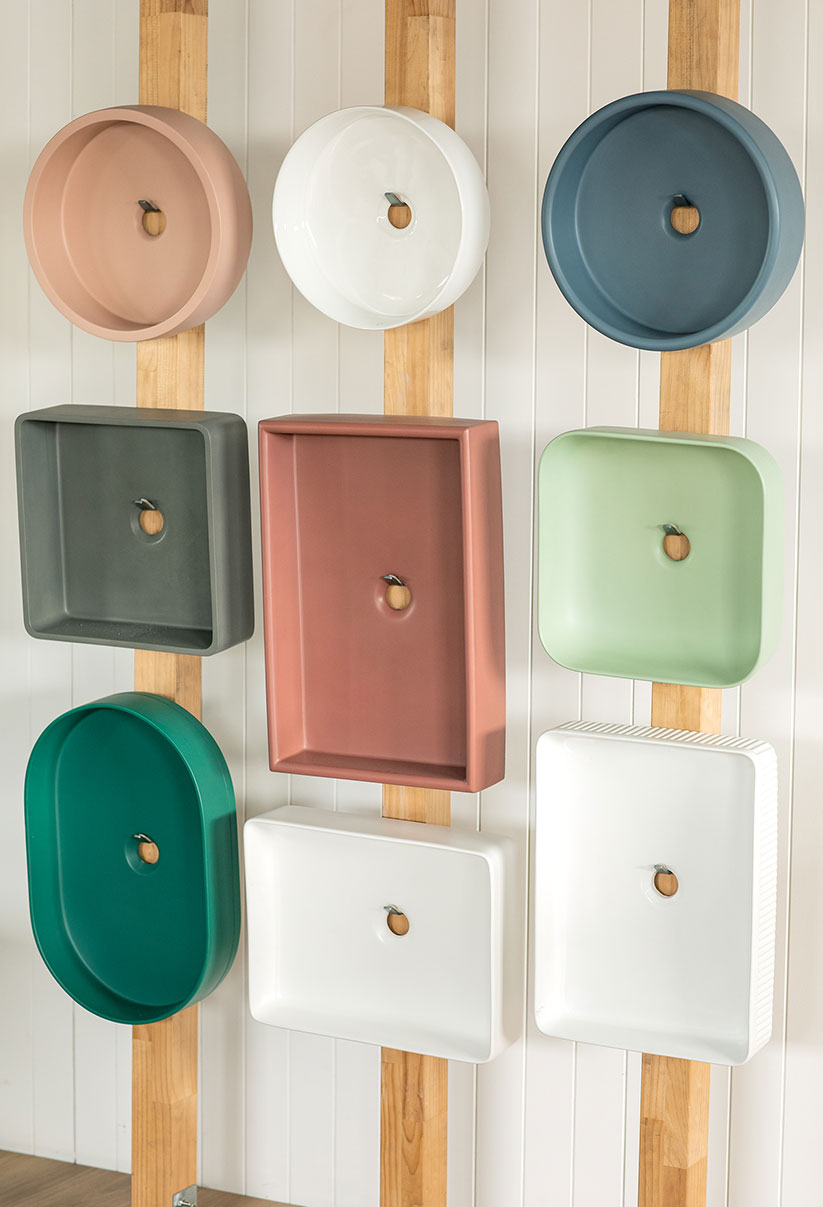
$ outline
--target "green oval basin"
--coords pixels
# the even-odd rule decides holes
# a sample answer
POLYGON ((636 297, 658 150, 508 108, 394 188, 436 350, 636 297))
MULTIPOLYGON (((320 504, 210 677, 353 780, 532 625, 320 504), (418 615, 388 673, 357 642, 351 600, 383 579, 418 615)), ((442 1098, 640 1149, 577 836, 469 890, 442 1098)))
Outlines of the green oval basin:
POLYGON ((184 708, 160 696, 137 692, 112 695, 59 716, 40 736, 30 758, 24 787, 31 922, 38 948, 52 975, 73 999, 93 1013, 121 1024, 159 1021, 208 995, 230 970, 238 944, 240 924, 239 875, 234 792, 225 759, 207 729, 184 708))

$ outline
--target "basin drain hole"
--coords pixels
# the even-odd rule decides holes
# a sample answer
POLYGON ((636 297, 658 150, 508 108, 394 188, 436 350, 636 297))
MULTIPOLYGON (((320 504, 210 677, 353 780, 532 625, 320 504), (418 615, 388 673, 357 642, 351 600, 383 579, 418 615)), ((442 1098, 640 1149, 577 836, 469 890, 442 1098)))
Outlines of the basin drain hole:
POLYGON ((387 925, 389 930, 395 935, 400 937, 406 935, 409 931, 410 927, 410 923, 406 915, 395 906, 384 906, 387 914, 387 925))
POLYGON ((164 516, 157 506, 150 500, 142 496, 133 500, 134 504, 138 509, 137 521, 142 532, 150 536, 157 536, 163 531, 165 524, 164 516))
POLYGON ((677 892, 679 888, 679 882, 677 877, 673 871, 665 865, 659 864, 655 866, 655 873, 653 881, 654 887, 659 894, 666 897, 673 897, 677 892))
POLYGON ((411 604, 411 594, 409 589, 401 579, 396 574, 386 574, 382 576, 387 585, 385 597, 388 605, 393 611, 403 611, 411 604))
POLYGON ((156 237, 162 234, 166 228, 167 223, 165 214, 151 202, 147 200, 140 200, 138 203, 143 211, 142 216, 142 225, 145 232, 152 237, 156 237))
POLYGON ((686 560, 690 553, 690 542, 687 536, 674 524, 667 523, 662 525, 665 534, 663 541, 663 551, 670 560, 677 562, 686 560))
POLYGON ((148 535, 156 535, 163 531, 165 521, 162 514, 158 509, 152 510, 141 510, 138 520, 141 529, 148 535))
POLYGON ((390 224, 397 229, 405 229, 410 223, 412 219, 412 212, 410 206, 405 202, 396 194, 392 192, 388 192, 384 194, 389 203, 388 213, 387 214, 390 224))
POLYGON ((160 855, 158 846, 153 840, 146 835, 142 834, 137 834, 133 836, 137 841, 137 854, 139 859, 144 863, 151 865, 156 864, 159 860, 160 855))
POLYGON ((672 228, 679 234, 683 236, 693 235, 699 226, 701 221, 700 211, 681 194, 677 194, 673 199, 673 204, 669 217, 672 228))

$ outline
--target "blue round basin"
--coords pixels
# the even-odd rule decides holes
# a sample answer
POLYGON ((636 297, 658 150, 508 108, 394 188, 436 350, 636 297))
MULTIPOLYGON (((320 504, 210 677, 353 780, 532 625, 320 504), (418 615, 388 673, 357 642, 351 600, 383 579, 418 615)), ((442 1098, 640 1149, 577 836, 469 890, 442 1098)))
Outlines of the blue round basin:
POLYGON ((735 335, 763 317, 784 292, 795 270, 803 242, 804 208, 800 184, 788 153, 772 131, 748 109, 717 94, 689 91, 652 91, 622 98, 597 111, 578 127, 561 150, 550 172, 543 199, 542 226, 544 246, 551 270, 566 299, 589 324, 612 339, 631 346, 662 351, 696 346, 735 335))

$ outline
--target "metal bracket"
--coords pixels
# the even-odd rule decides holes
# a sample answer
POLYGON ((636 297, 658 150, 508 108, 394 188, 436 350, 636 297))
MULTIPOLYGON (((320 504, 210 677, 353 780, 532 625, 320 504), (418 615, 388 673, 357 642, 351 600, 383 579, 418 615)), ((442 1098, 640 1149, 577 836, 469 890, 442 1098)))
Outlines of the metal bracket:
POLYGON ((172 1207, 197 1207, 197 1186, 193 1185, 183 1190, 178 1192, 173 1196, 172 1203, 172 1207))

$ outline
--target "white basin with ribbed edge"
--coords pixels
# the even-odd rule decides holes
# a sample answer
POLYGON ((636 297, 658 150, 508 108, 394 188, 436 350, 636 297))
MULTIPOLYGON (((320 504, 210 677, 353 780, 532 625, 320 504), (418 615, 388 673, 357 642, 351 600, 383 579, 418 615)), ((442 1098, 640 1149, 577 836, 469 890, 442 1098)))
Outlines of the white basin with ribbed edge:
POLYGON ((430 825, 290 806, 248 820, 244 831, 249 945, 249 1001, 253 1018, 271 1025, 469 1062, 487 1062, 515 1039, 518 1033, 516 908, 513 902, 513 845, 509 839, 430 825))
POLYGON ((771 1031, 776 903, 777 839, 777 764, 774 750, 766 743, 670 730, 575 723, 543 733, 537 748, 536 937, 535 1013, 539 1029, 552 1036, 680 1058, 730 1065, 742 1064, 767 1042, 771 1031), (672 880, 657 879, 656 866, 676 876, 676 891, 671 896, 672 880))
POLYGON ((428 317, 450 306, 466 290, 482 264, 489 236, 489 201, 483 175, 471 151, 453 129, 430 114, 411 108, 370 106, 345 109, 324 116, 301 135, 287 153, 277 178, 273 201, 274 232, 281 259, 294 284, 315 307, 338 322, 361 329, 387 329, 428 317))

